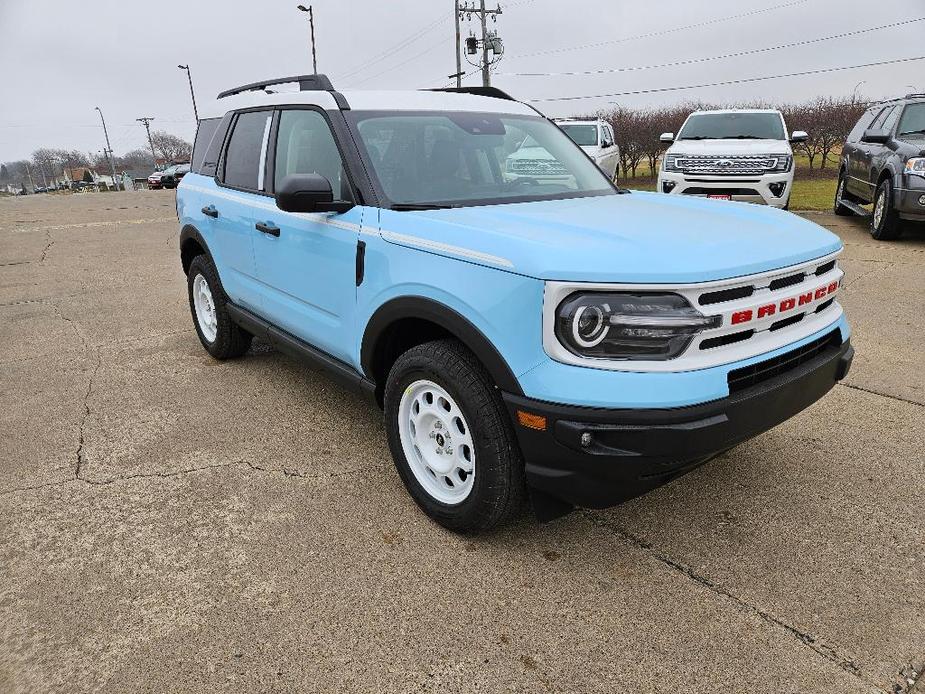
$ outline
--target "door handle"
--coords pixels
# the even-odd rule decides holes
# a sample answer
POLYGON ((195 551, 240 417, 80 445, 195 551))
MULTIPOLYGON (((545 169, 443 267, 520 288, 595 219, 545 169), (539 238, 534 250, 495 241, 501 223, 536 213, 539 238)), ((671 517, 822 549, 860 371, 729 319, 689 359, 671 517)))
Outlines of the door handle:
POLYGON ((261 223, 257 222, 255 226, 256 229, 261 232, 275 237, 280 237, 280 228, 271 222, 265 223, 261 223))
POLYGON ((202 208, 201 212, 205 215, 216 219, 219 215, 218 211, 214 205, 209 205, 202 208))

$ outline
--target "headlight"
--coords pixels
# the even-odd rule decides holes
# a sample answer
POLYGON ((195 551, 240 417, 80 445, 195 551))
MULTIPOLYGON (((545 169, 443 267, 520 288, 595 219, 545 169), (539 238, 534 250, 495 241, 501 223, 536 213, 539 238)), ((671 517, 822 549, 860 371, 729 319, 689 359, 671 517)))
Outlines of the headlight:
POLYGON ((677 164, 680 155, 672 154, 666 154, 663 159, 663 163, 662 167, 663 171, 680 172, 680 170, 677 164))
POLYGON ((558 339, 569 351, 581 357, 628 360, 670 360, 682 354, 696 335, 705 330, 721 326, 722 316, 705 316, 692 307, 683 297, 675 294, 636 294, 612 293, 579 293, 571 295, 560 304, 557 310, 555 331, 558 339))
POLYGON ((906 174, 925 177, 925 157, 921 157, 919 158, 912 158, 907 161, 904 170, 906 174))
POLYGON ((786 172, 790 170, 792 165, 792 156, 788 155, 779 155, 775 157, 776 161, 776 166, 772 170, 780 172, 786 172))

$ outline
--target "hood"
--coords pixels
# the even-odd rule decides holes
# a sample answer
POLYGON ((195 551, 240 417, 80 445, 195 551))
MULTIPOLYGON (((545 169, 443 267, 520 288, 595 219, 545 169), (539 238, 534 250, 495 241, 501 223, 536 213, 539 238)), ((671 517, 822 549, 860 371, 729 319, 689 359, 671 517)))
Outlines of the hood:
POLYGON ((524 160, 554 160, 554 156, 543 147, 522 147, 506 157, 509 159, 524 160))
POLYGON ((732 278, 785 267, 818 258, 841 249, 841 239, 821 227, 795 215, 772 208, 700 198, 634 192, 629 194, 551 201, 516 203, 416 212, 381 211, 381 226, 385 240, 542 279, 570 281, 648 283, 692 283, 732 278))
POLYGON ((792 152, 789 142, 782 140, 760 139, 712 139, 708 140, 678 140, 668 149, 667 153, 674 154, 705 155, 728 156, 756 154, 788 154, 792 152))

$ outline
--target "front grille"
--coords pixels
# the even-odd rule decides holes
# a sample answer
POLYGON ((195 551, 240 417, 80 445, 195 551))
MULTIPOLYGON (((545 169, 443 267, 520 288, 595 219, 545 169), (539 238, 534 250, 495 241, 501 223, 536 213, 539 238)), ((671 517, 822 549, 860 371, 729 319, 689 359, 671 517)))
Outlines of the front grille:
POLYGON ((688 195, 719 195, 742 196, 760 196, 759 192, 752 188, 717 188, 695 187, 688 187, 683 190, 683 194, 688 195))
POLYGON ((727 378, 730 393, 736 393, 788 372, 832 349, 838 349, 842 343, 840 331, 836 330, 827 335, 806 344, 796 349, 771 359, 730 371, 727 378))
POLYGON ((834 269, 836 262, 835 260, 832 260, 822 265, 821 265, 816 269, 814 274, 818 276, 822 275, 834 269))
POLYGON ((567 168, 560 162, 555 160, 539 159, 513 159, 511 162, 511 171, 518 174, 541 176, 546 175, 564 175, 569 173, 567 168))
POLYGON ((685 173, 694 174, 725 175, 761 175, 777 169, 781 156, 768 155, 764 156, 742 156, 720 157, 713 155, 685 155, 676 159, 675 166, 685 173))
POLYGON ((770 283, 769 288, 772 291, 802 283, 805 278, 805 273, 800 272, 786 277, 776 279, 770 283))
POLYGON ((752 295, 755 291, 753 286, 743 286, 729 289, 705 293, 700 296, 698 301, 700 305, 708 305, 725 302, 748 297, 752 295))

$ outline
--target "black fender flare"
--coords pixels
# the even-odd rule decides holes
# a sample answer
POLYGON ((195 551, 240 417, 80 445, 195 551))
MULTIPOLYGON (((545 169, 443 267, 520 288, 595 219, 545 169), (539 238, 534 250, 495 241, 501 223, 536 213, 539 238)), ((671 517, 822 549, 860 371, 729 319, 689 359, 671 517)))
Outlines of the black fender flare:
POLYGON ((194 240, 203 250, 210 261, 215 265, 211 252, 208 245, 196 227, 192 225, 186 224, 181 230, 179 238, 179 243, 181 259, 181 263, 184 273, 187 274, 189 266, 189 262, 191 262, 192 258, 187 259, 183 250, 188 240, 194 240))
POLYGON ((517 395, 523 395, 522 389, 515 375, 506 361, 494 345, 484 334, 459 312, 437 301, 422 296, 406 296, 392 299, 381 305, 373 314, 367 324, 361 344, 361 364, 364 372, 368 378, 374 378, 374 365, 377 348, 380 339, 391 325, 402 319, 421 319, 431 322, 457 338, 472 351, 488 371, 497 386, 505 392, 517 395))

